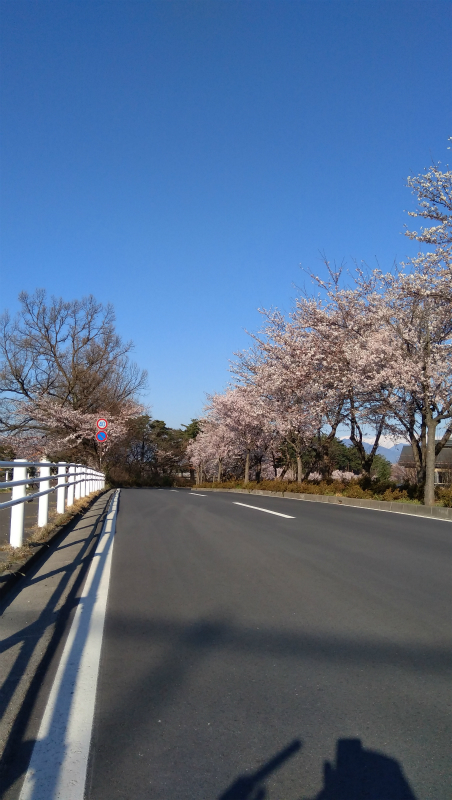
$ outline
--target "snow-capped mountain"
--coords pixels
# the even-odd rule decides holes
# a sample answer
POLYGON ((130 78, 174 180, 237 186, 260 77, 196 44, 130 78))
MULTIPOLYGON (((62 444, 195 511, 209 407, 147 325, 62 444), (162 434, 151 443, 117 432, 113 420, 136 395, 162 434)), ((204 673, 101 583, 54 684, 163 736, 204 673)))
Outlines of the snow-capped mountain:
MULTIPOLYGON (((389 447, 379 446, 377 452, 379 455, 383 456, 392 463, 397 463, 402 449, 405 443, 399 443, 389 447)), ((370 452, 372 448, 371 444, 365 441, 363 443, 366 452, 370 452)), ((349 447, 353 445, 349 439, 342 439, 342 442, 349 447)))

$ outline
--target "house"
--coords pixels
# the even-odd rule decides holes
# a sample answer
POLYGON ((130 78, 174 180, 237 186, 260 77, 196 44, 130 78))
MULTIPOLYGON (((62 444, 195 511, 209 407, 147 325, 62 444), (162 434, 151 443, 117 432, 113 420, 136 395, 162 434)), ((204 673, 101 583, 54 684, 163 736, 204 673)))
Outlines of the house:
MULTIPOLYGON (((437 456, 435 463, 435 484, 441 484, 443 485, 452 483, 452 440, 449 440, 437 456)), ((414 469, 415 465, 411 445, 404 445, 401 452, 398 463, 399 465, 409 469, 414 469)))

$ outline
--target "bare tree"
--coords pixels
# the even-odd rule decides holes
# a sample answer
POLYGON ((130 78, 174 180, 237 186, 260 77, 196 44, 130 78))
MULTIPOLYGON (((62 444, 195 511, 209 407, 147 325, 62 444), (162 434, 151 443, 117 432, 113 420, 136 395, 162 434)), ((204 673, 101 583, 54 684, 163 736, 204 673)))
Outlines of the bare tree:
POLYGON ((40 289, 29 295, 26 291, 19 294, 20 310, 13 320, 6 311, 0 319, 0 432, 21 432, 33 426, 33 421, 24 411, 30 404, 45 398, 59 406, 86 414, 109 411, 114 414, 119 412, 124 403, 133 399, 145 385, 147 377, 128 357, 133 346, 132 342, 124 342, 115 330, 115 317, 112 305, 103 306, 91 295, 80 300, 68 301, 53 297, 48 301, 44 290, 40 289))

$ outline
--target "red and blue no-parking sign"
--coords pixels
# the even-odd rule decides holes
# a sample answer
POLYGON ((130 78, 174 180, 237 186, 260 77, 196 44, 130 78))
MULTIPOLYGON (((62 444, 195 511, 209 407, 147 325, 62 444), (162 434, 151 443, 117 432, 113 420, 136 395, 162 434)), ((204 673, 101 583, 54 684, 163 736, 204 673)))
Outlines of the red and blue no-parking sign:
POLYGON ((105 442, 107 439, 107 434, 105 431, 101 430, 100 430, 96 433, 96 437, 97 441, 101 442, 105 442))

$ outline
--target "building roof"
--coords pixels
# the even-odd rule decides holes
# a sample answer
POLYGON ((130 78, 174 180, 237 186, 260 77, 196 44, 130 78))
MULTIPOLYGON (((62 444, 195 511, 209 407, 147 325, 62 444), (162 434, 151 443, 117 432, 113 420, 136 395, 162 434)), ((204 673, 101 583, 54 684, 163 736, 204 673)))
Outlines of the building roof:
MULTIPOLYGON (((452 442, 450 439, 436 457, 435 464, 436 468, 452 469, 452 442)), ((411 445, 404 445, 399 457, 399 465, 409 468, 414 468, 415 466, 412 449, 411 445)))

